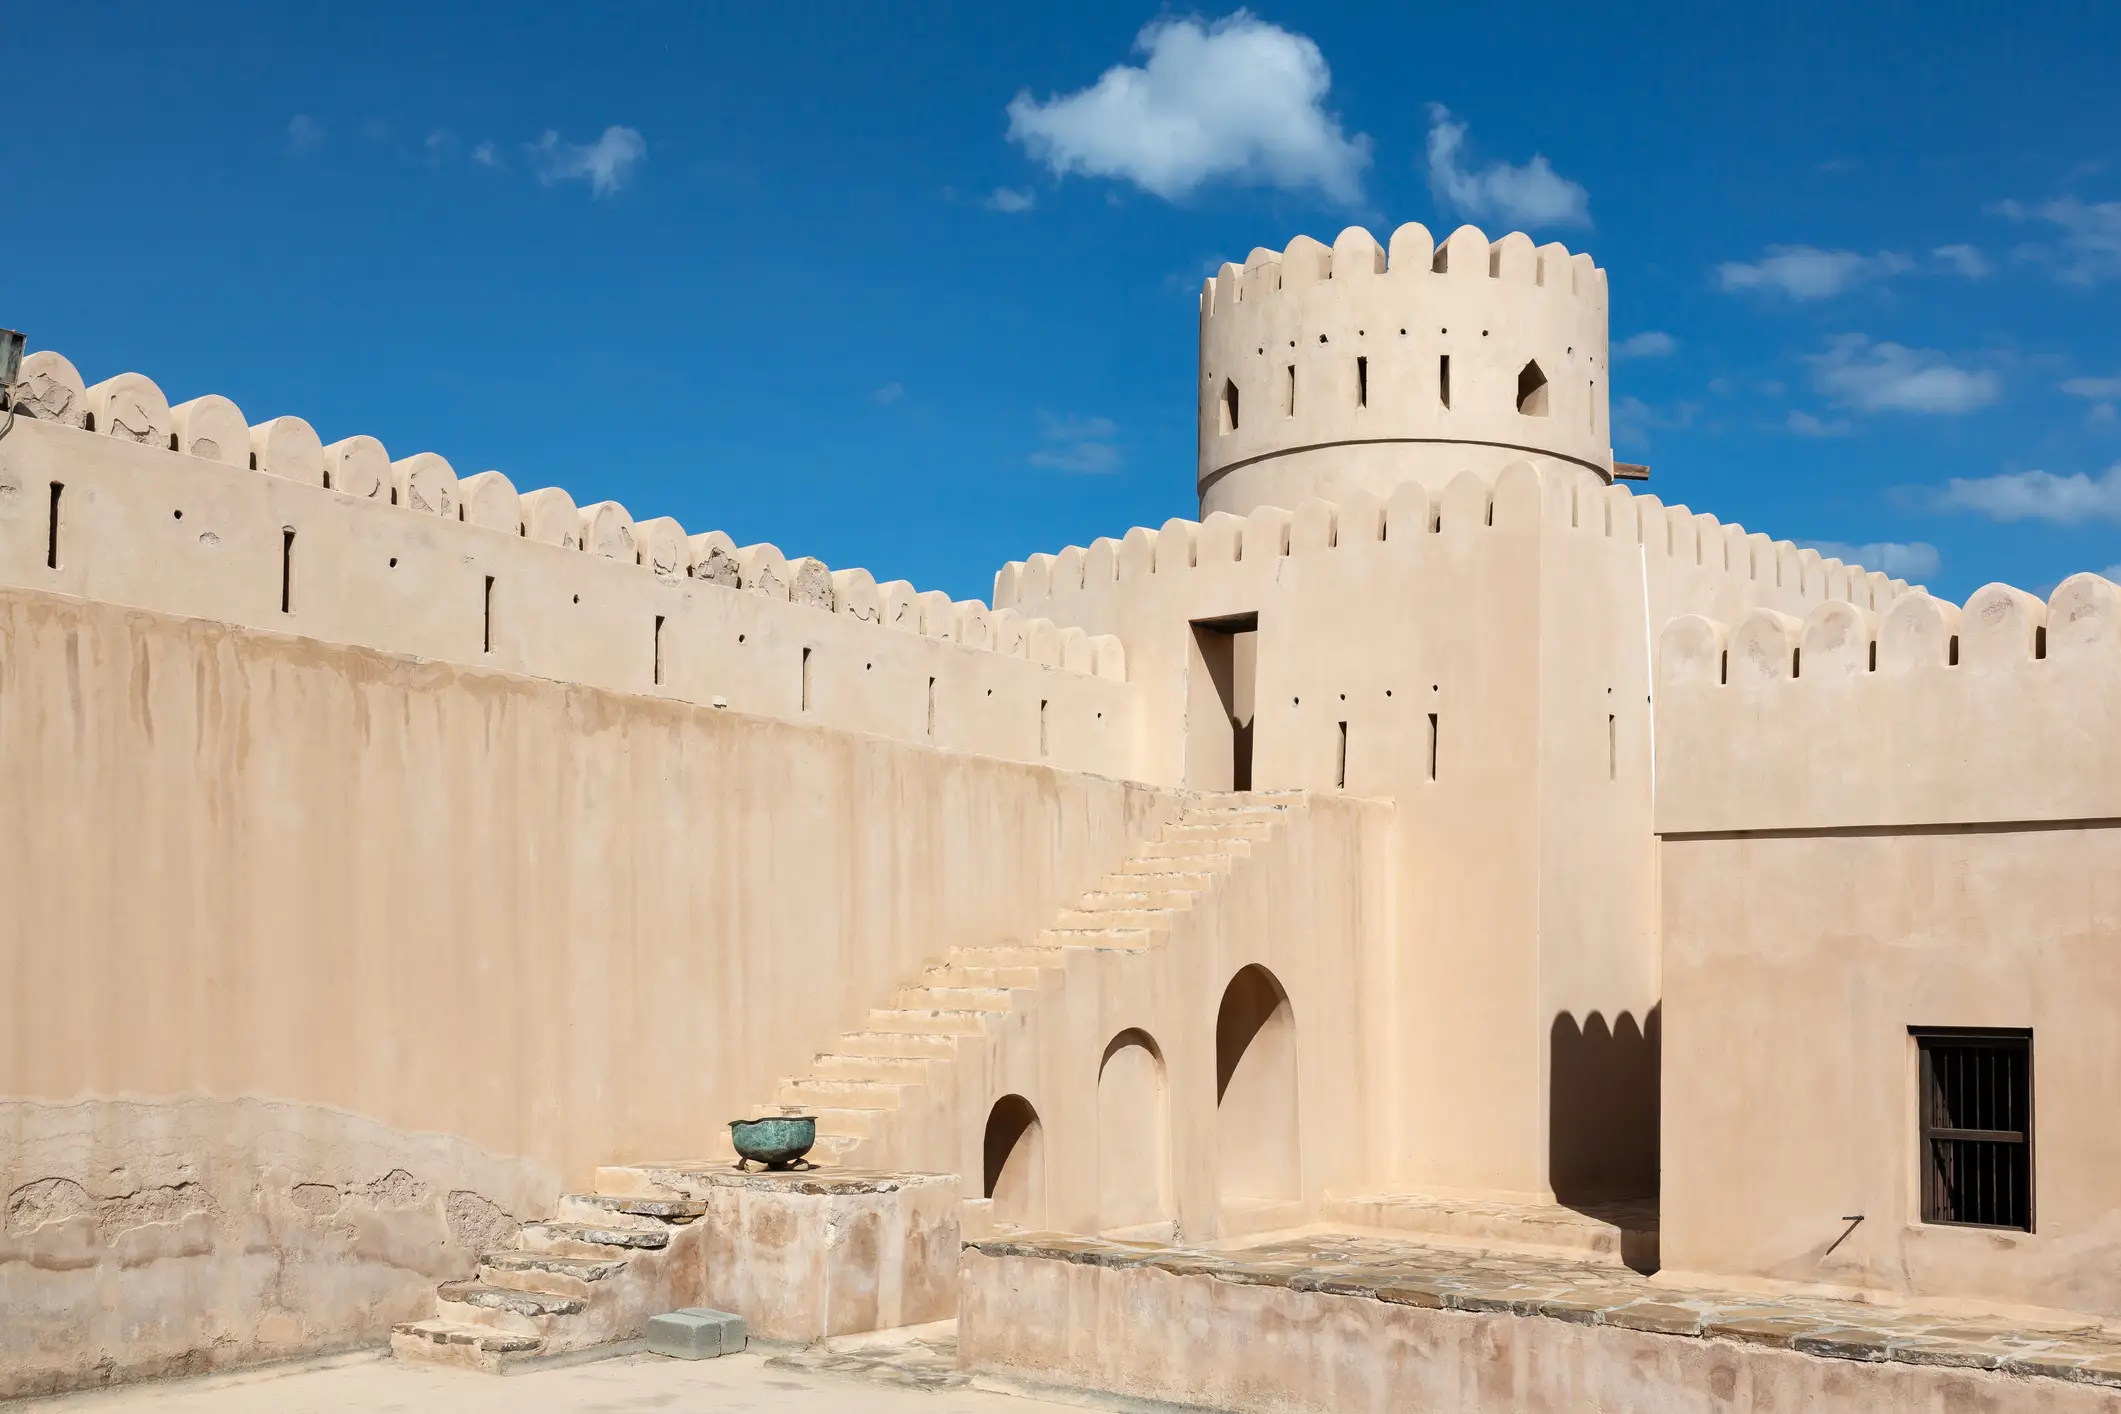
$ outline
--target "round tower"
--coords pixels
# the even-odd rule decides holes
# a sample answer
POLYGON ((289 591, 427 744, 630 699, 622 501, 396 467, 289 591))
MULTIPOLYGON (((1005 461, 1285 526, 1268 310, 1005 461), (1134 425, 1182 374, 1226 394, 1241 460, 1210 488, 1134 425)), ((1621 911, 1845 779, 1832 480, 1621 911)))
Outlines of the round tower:
POLYGON ((1260 504, 1293 508, 1309 496, 1337 500, 1363 490, 1384 501, 1394 486, 1413 479, 1437 491, 1464 469, 1491 476, 1512 461, 1573 463, 1611 480, 1606 276, 1588 256, 1514 232, 1491 244, 1479 229, 1464 225, 1438 246, 1427 229, 1411 222, 1393 233, 1388 253, 1365 229, 1350 227, 1330 247, 1300 235, 1282 253, 1257 248, 1242 267, 1225 263, 1201 295, 1198 472, 1201 511, 1245 514, 1260 504))

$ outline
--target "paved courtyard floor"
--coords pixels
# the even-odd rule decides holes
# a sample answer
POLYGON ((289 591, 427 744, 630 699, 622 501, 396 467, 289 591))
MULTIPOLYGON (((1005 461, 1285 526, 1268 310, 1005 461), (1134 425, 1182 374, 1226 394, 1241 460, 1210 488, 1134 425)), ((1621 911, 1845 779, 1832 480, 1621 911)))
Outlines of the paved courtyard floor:
POLYGON ((802 1350, 759 1349, 714 1360, 686 1361, 642 1354, 500 1376, 399 1362, 381 1353, 31 1401, 18 1407, 26 1414, 480 1414, 848 1414, 1048 1414, 1070 1407, 975 1387, 955 1369, 954 1322, 866 1339, 852 1338, 802 1350))

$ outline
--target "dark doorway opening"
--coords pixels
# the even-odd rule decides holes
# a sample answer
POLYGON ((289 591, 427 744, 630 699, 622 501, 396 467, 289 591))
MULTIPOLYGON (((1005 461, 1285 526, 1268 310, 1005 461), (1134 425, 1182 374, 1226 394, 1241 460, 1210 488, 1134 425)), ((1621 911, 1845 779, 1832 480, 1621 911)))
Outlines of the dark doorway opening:
POLYGON ((1258 617, 1255 613, 1193 622, 1191 660, 1189 666, 1187 725, 1187 785, 1195 790, 1252 790, 1258 617))

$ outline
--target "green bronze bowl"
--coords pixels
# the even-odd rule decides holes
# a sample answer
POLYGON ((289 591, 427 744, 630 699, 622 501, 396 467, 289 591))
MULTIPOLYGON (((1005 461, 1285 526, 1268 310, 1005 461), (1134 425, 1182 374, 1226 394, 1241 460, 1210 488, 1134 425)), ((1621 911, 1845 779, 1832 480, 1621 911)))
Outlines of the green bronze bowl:
POLYGON ((740 1157, 739 1166, 746 1160, 759 1163, 769 1170, 787 1169, 799 1162, 816 1143, 816 1119, 810 1116, 772 1116, 764 1118, 731 1121, 732 1142, 740 1157))

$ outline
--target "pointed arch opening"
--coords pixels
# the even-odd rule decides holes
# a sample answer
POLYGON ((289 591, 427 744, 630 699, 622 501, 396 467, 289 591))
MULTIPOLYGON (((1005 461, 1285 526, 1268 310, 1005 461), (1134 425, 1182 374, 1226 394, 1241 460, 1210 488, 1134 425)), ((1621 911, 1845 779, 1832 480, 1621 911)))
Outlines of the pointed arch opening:
POLYGON ((1159 1046, 1146 1031, 1131 1027, 1116 1034, 1106 1046, 1100 1064, 1097 1090, 1099 1231, 1111 1234, 1146 1239, 1171 1239, 1175 1214, 1170 1173, 1169 1107, 1166 1065, 1159 1046))
POLYGON ((984 1137, 984 1196, 991 1201, 991 1217, 996 1224, 1031 1230, 1045 1225, 1045 1185, 1042 1124, 1034 1107, 1022 1095, 1006 1094, 990 1110, 984 1137))
POLYGON ((1236 973, 1226 988, 1217 1017, 1218 1193, 1226 1208, 1233 1202, 1286 1202, 1300 1197, 1296 1024, 1287 992, 1268 969, 1253 963, 1236 973))
POLYGON ((1548 416, 1550 392, 1548 379, 1537 362, 1528 361, 1519 374, 1517 384, 1517 409, 1521 414, 1533 416, 1548 416))

